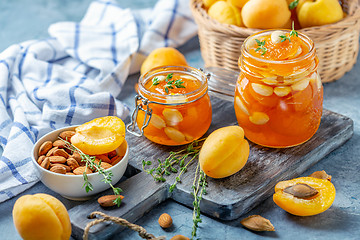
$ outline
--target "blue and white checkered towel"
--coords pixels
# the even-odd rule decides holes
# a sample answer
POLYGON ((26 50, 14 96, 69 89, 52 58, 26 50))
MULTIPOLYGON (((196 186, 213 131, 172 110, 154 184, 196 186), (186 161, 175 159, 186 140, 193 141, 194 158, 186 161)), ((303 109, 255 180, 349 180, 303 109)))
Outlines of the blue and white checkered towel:
POLYGON ((75 124, 81 124, 94 118, 109 115, 116 115, 123 119, 129 114, 129 108, 116 99, 129 73, 138 72, 144 57, 156 48, 166 46, 177 47, 196 35, 197 28, 191 16, 188 0, 160 0, 153 9, 134 11, 123 9, 112 1, 96 1, 91 4, 81 23, 63 22, 51 25, 49 31, 51 38, 43 40, 34 40, 11 46, 0 54, 0 141, 3 152, 0 163, 0 202, 10 198, 30 187, 38 181, 31 160, 31 150, 34 143, 44 134, 54 129, 75 124))

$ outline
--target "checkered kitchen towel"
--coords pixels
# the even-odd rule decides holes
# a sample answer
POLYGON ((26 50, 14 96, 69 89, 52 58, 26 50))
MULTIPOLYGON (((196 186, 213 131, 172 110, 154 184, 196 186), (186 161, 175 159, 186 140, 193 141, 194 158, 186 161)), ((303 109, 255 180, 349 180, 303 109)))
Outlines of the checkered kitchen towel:
POLYGON ((83 123, 97 117, 108 115, 116 115, 123 119, 129 114, 129 108, 115 98, 120 92, 129 73, 138 71, 141 63, 146 55, 156 48, 166 46, 177 47, 196 35, 197 28, 191 16, 188 0, 160 0, 153 9, 134 11, 123 9, 113 1, 96 1, 91 4, 81 23, 63 22, 51 25, 49 31, 51 38, 43 40, 34 40, 11 46, 0 54, 0 141, 3 152, 0 162, 0 202, 10 198, 30 187, 38 181, 30 158, 33 145, 40 137, 51 130, 70 125, 83 123))

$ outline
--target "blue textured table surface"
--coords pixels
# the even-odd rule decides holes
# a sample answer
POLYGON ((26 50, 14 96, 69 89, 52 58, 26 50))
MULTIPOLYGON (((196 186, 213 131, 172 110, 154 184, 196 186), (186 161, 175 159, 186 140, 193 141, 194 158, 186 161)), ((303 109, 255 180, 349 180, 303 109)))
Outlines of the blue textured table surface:
MULTIPOLYGON (((335 201, 331 208, 320 215, 309 217, 296 217, 285 212, 274 204, 272 198, 269 198, 246 215, 259 214, 271 220, 277 232, 257 233, 244 229, 238 220, 223 222, 204 216, 197 235, 202 239, 274 239, 359 239, 360 233, 360 165, 359 161, 360 151, 360 113, 359 109, 360 101, 360 86, 358 78, 360 71, 360 62, 353 69, 338 81, 324 84, 324 107, 332 111, 348 116, 354 120, 354 135, 350 140, 327 156, 302 175, 306 176, 315 171, 324 170, 332 176, 337 192, 335 201)), ((32 39, 40 39, 48 37, 47 28, 52 23, 60 21, 80 21, 91 1, 87 0, 76 1, 62 0, 29 0, 1 0, 0 5, 0 51, 13 44, 32 39)), ((144 227, 148 232, 158 236, 165 236, 169 239, 176 234, 190 236, 192 224, 192 210, 168 199, 145 215, 136 223, 144 227), (173 218, 174 226, 165 232, 158 224, 157 220, 160 214, 168 212, 173 218)), ((21 239, 12 222, 11 212, 14 203, 19 196, 0 204, 0 239, 21 239)), ((197 67, 203 67, 203 61, 200 54, 198 39, 194 38, 179 50, 185 54, 190 65, 197 67)), ((43 192, 53 195, 62 201, 68 209, 81 203, 68 200, 49 190, 43 184, 39 183, 21 195, 43 192)), ((129 77, 125 88, 118 98, 132 104, 133 87, 139 75, 134 75, 129 77)), ((150 7, 157 1, 151 0, 118 0, 121 6, 134 8, 145 7, 150 7)), ((136 233, 126 229, 112 239, 141 239, 136 233)))

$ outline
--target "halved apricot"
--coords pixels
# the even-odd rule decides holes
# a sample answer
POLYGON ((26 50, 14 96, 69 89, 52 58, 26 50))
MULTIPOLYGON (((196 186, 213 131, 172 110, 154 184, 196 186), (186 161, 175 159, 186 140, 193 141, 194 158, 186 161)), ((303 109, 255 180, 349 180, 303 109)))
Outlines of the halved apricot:
POLYGON ((82 151, 86 154, 93 155, 98 155, 107 153, 112 151, 116 149, 121 145, 125 138, 125 125, 123 121, 119 118, 114 116, 107 116, 105 117, 97 118, 93 120, 83 124, 75 129, 76 133, 71 139, 71 143, 82 151))
POLYGON ((282 181, 276 184, 275 188, 275 192, 273 196, 274 202, 281 208, 290 213, 294 215, 301 216, 309 216, 318 214, 323 212, 329 208, 332 204, 335 198, 336 191, 334 186, 331 182, 327 180, 310 177, 301 177, 286 181, 282 181))

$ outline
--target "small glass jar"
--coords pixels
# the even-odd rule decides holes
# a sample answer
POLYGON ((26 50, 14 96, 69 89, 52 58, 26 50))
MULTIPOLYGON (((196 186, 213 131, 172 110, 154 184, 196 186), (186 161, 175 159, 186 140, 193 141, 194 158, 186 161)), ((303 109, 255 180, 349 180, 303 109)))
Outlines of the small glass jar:
POLYGON ((131 123, 127 128, 129 132, 139 136, 143 135, 153 142, 164 145, 183 145, 198 139, 207 131, 211 123, 212 117, 212 111, 210 99, 208 95, 208 79, 204 72, 191 67, 175 66, 166 66, 152 69, 141 77, 138 82, 138 94, 136 97, 136 108, 133 113, 131 123), (161 92, 152 90, 156 81, 165 81, 170 83, 179 79, 182 81, 190 81, 194 86, 190 89, 183 88, 177 89, 174 85, 166 91, 164 87, 161 88, 161 92), (135 132, 135 121, 140 130, 140 134, 135 132), (170 93, 175 89, 183 93, 170 93), (167 78, 171 75, 171 79, 167 78))
MULTIPOLYGON (((312 137, 318 129, 320 122, 322 113, 323 91, 321 80, 317 70, 318 66, 318 62, 313 41, 305 35, 298 33, 298 38, 306 47, 294 52, 299 52, 303 51, 301 55, 288 60, 270 60, 258 55, 252 54, 250 48, 257 47, 255 39, 263 39, 272 34, 275 30, 266 30, 253 35, 247 38, 242 46, 241 53, 239 60, 240 74, 238 78, 235 90, 234 107, 238 123, 244 129, 245 135, 249 140, 262 146, 280 148, 298 145, 306 141, 312 137)), ((288 30, 282 31, 289 34, 288 30)), ((255 52, 263 50, 259 48, 255 52)))

